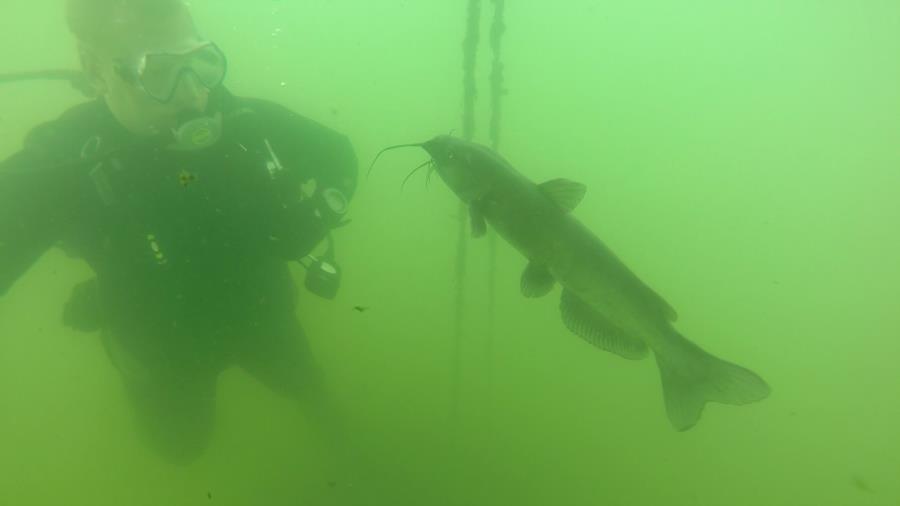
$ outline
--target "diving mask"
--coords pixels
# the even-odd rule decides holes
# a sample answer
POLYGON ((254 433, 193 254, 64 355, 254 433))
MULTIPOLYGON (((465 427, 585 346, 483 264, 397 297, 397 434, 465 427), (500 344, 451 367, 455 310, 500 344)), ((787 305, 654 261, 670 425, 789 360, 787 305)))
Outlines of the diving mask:
POLYGON ((172 101, 183 78, 191 73, 201 85, 210 90, 220 86, 224 80, 227 70, 227 61, 223 52, 213 42, 203 42, 184 51, 176 52, 150 52, 141 54, 129 64, 120 61, 116 63, 116 70, 125 79, 135 84, 155 101, 166 104, 172 101))

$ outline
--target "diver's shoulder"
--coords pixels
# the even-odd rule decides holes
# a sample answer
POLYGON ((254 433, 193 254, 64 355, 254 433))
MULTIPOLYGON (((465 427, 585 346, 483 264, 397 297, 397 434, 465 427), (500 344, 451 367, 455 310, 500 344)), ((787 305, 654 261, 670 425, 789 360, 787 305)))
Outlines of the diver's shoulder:
POLYGON ((247 97, 235 97, 238 107, 250 110, 259 115, 262 122, 277 133, 289 135, 298 142, 306 141, 324 145, 350 143, 346 135, 309 117, 302 115, 283 105, 270 100, 247 97))
POLYGON ((51 150, 61 155, 81 148, 87 140, 97 133, 106 118, 107 112, 103 104, 96 100, 78 104, 65 110, 55 119, 41 123, 32 128, 26 136, 24 146, 26 150, 41 151, 51 150))

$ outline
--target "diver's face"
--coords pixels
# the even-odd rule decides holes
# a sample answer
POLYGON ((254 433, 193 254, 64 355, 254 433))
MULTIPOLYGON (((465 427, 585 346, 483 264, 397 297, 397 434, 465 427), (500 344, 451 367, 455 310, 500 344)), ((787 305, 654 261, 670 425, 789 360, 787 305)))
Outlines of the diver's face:
POLYGON ((100 58, 94 75, 100 93, 114 115, 122 125, 137 135, 148 136, 168 131, 177 126, 179 116, 191 112, 201 112, 206 110, 209 99, 209 89, 200 84, 194 75, 187 73, 179 81, 170 101, 163 103, 147 94, 138 82, 123 69, 133 69, 143 54, 151 53, 168 53, 179 54, 199 46, 202 42, 189 15, 185 12, 153 25, 129 26, 119 26, 121 43, 107 56, 100 58))

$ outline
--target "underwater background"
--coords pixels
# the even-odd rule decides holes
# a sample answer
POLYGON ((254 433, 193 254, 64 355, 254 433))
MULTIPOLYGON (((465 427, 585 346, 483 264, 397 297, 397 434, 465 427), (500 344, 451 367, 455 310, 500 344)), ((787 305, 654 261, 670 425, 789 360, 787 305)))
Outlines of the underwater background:
MULTIPOLYGON (((385 154, 353 199, 351 225, 336 232, 338 259, 345 271, 341 294, 330 302, 303 291, 298 312, 329 378, 353 415, 354 437, 372 472, 349 482, 329 475, 320 464, 323 455, 299 410, 234 368, 220 376, 216 432, 207 455, 186 468, 167 465, 140 442, 121 383, 97 336, 70 331, 59 320, 72 286, 92 275, 85 265, 53 249, 0 302, 0 505, 572 505, 650 506, 900 505, 900 4, 894 0, 599 1, 506 2, 502 58, 505 74, 500 152, 533 182, 563 177, 587 184, 587 196, 574 214, 679 311, 678 330, 709 351, 758 372, 774 388, 770 399, 744 407, 709 405, 697 427, 680 434, 667 421, 654 361, 631 362, 593 348, 566 330, 559 318, 559 288, 543 299, 524 299, 518 289, 524 258, 500 241, 493 270, 488 239, 469 240, 458 361, 455 340, 457 237, 461 215, 456 199, 437 177, 426 189, 422 174, 400 189, 402 178, 426 156, 416 149, 385 154)), ((225 50, 232 66, 226 83, 234 93, 273 100, 349 135, 364 174, 376 152, 389 144, 416 142, 461 128, 463 96, 463 47, 467 2, 378 0, 193 1, 191 5, 201 30, 225 50)), ((75 67, 78 61, 58 0, 3 2, 0 73, 75 67)), ((63 83, 35 82, 0 86, 0 158, 16 152, 28 130, 84 99, 63 83)), ((494 2, 482 1, 482 35, 477 62, 476 141, 487 142, 491 61, 489 31, 494 2)))

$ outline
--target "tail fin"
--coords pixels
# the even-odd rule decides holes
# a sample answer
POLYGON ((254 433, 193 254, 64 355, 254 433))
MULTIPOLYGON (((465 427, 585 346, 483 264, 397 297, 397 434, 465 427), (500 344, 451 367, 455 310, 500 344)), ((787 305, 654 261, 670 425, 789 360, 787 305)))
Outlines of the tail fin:
POLYGON ((679 344, 673 353, 655 354, 660 372, 668 419, 678 431, 687 430, 697 423, 707 402, 716 402, 725 404, 740 405, 758 401, 767 397, 771 390, 764 380, 750 370, 720 359, 706 352, 680 335, 674 334, 679 344))

